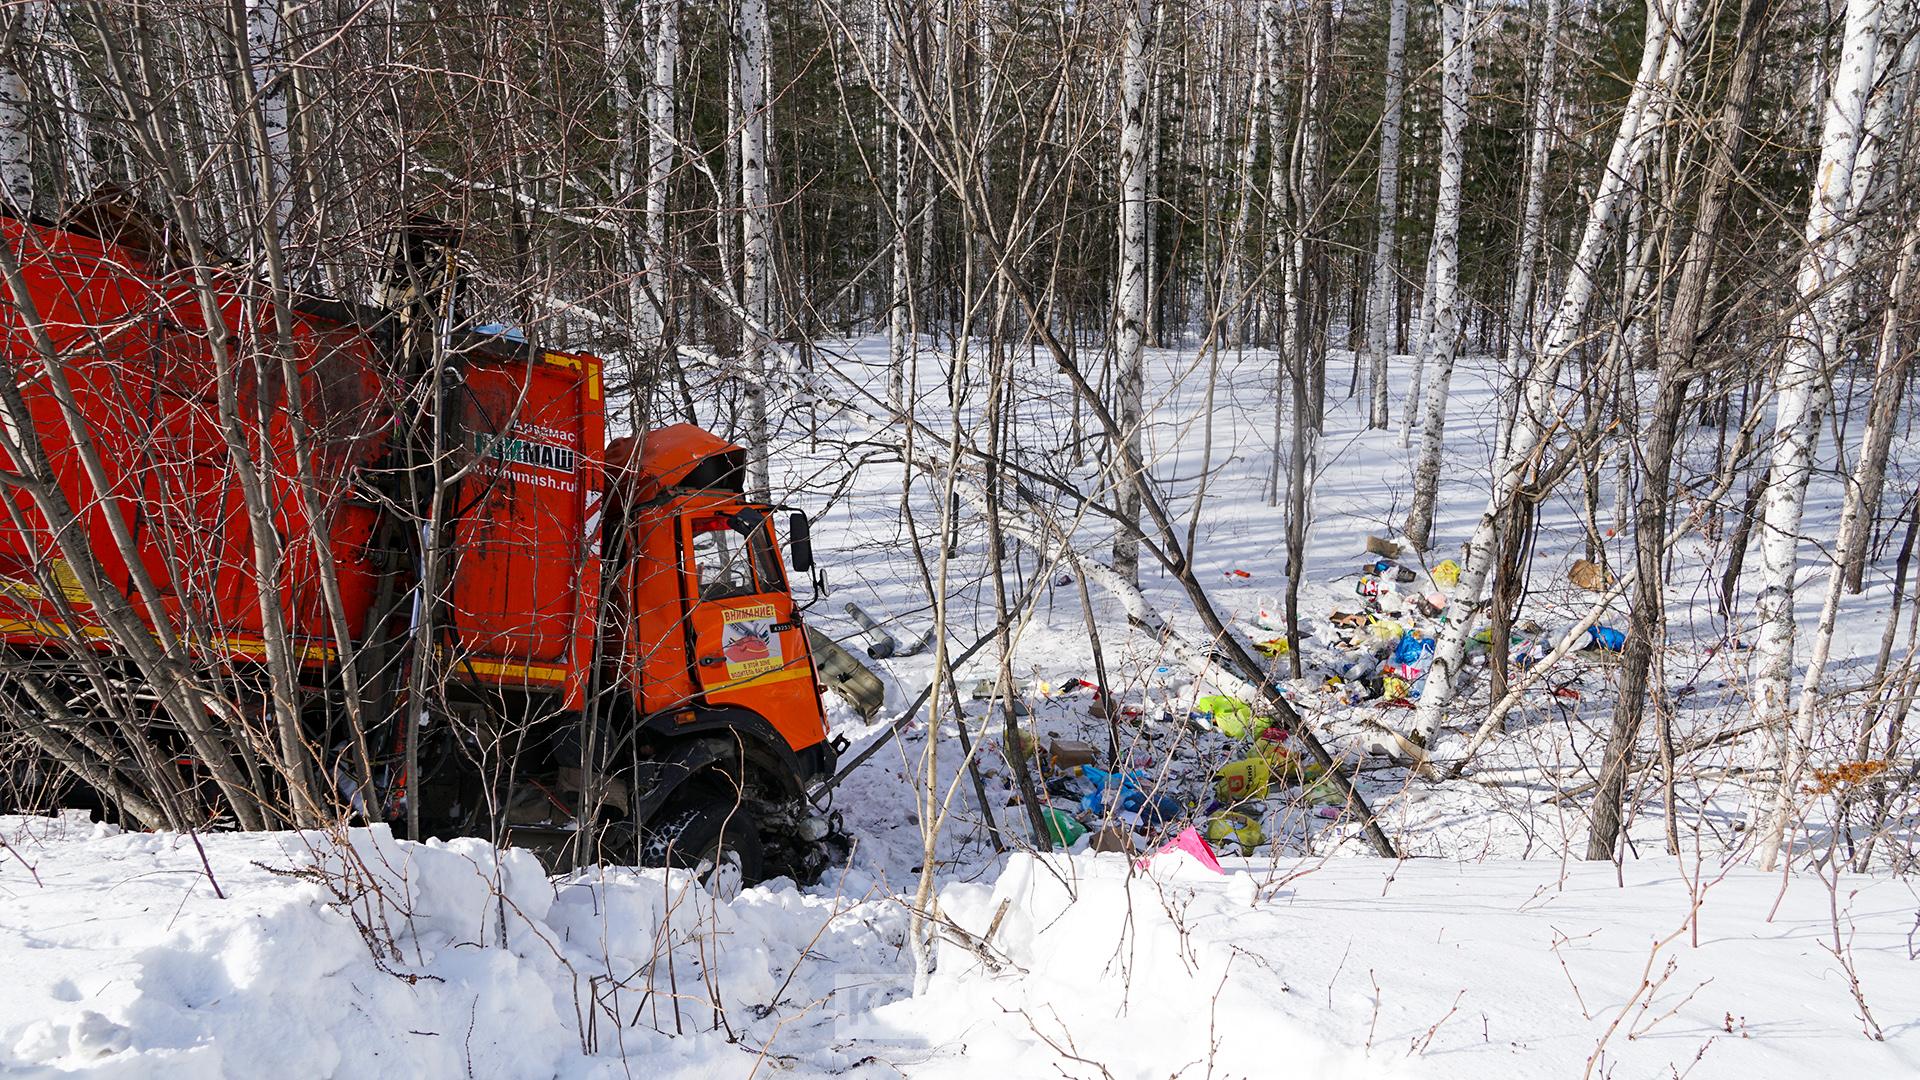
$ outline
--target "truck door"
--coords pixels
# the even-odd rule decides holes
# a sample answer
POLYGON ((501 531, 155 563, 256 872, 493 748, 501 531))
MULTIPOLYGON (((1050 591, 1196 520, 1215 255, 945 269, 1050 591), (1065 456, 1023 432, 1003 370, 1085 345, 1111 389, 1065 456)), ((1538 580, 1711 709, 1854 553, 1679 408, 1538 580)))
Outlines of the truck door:
POLYGON ((804 633, 797 621, 769 516, 750 507, 688 513, 681 518, 690 627, 696 677, 708 704, 743 706, 770 721, 796 750, 824 739, 824 725, 804 633))

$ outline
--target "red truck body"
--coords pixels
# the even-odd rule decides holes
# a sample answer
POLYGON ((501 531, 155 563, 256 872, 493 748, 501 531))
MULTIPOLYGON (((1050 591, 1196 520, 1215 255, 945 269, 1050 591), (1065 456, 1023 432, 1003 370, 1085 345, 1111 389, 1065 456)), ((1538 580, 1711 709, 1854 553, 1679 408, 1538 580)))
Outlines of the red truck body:
MULTIPOLYGON (((396 617, 390 604, 397 553, 364 478, 399 455, 398 418, 425 407, 399 378, 363 313, 318 301, 274 309, 259 283, 230 270, 158 269, 143 253, 72 231, 0 217, 0 231, 17 257, 31 306, 0 303, 0 342, 56 481, 107 582, 208 666, 258 663, 264 656, 262 590, 268 590, 315 685, 340 661, 342 631, 357 649, 396 617), (280 558, 263 568, 236 461, 246 460, 262 475, 280 558), (331 608, 323 585, 330 572, 340 601, 331 608)), ((751 505, 740 492, 741 449, 687 424, 607 445, 602 363, 595 356, 530 348, 513 337, 470 335, 448 403, 441 465, 461 477, 446 496, 448 571, 440 669, 470 689, 524 703, 529 716, 580 715, 596 692, 619 696, 623 721, 648 731, 648 753, 671 757, 676 736, 753 727, 789 794, 831 761, 815 671, 779 554, 770 507, 751 505), (731 569, 714 570, 709 549, 732 553, 731 569), (720 588, 707 580, 722 571, 743 578, 720 588), (619 559, 602 559, 603 539, 619 559)), ((17 486, 0 496, 0 641, 13 650, 112 646, 31 494, 17 486)))
MULTIPOLYGON (((304 498, 285 385, 261 386, 246 337, 279 334, 270 309, 250 310, 237 289, 216 286, 224 332, 235 335, 227 360, 218 359, 198 293, 190 282, 152 274, 131 252, 81 235, 0 218, 7 242, 23 253, 22 271, 39 320, 61 358, 74 412, 69 424, 43 356, 16 316, 7 326, 7 362, 18 374, 42 447, 104 570, 143 609, 147 601, 129 575, 134 560, 155 584, 170 623, 209 631, 195 647, 221 657, 258 658, 262 653, 261 574, 218 406, 222 366, 245 419, 240 434, 272 489, 276 531, 284 544, 278 601, 297 647, 317 665, 334 656, 334 624, 321 591, 322 534, 350 629, 365 628, 380 571, 370 553, 376 510, 352 492, 349 474, 388 452, 381 386, 371 340, 359 327, 299 310, 292 314, 291 337, 314 499, 304 498), (138 560, 127 559, 113 535, 116 523, 131 537, 138 560)), ((512 685, 562 688, 575 709, 585 691, 595 637, 592 602, 599 589, 598 538, 592 525, 602 495, 605 416, 600 361, 590 356, 546 351, 534 365, 522 355, 471 355, 461 428, 472 435, 473 476, 465 486, 470 503, 453 527, 460 568, 450 584, 466 677, 512 685)), ((35 584, 30 569, 52 545, 46 522, 26 492, 9 493, 14 515, 0 530, 0 634, 16 644, 68 633, 67 621, 35 584)), ((60 601, 85 602, 73 589, 60 601)))

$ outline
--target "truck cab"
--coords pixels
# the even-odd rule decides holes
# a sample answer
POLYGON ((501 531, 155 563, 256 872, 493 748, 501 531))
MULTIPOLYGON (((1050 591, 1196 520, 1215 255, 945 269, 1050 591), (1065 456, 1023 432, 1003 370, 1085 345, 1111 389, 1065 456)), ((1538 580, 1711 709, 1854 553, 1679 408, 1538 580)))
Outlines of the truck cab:
POLYGON ((806 820, 805 788, 831 772, 836 758, 822 704, 822 689, 791 577, 812 572, 812 596, 825 587, 813 560, 806 516, 745 497, 746 450, 688 423, 616 440, 607 447, 607 506, 602 525, 609 588, 601 628, 602 681, 622 703, 655 761, 684 761, 692 777, 680 778, 678 765, 642 772, 747 808, 763 843, 783 829, 803 844, 825 827, 806 820))

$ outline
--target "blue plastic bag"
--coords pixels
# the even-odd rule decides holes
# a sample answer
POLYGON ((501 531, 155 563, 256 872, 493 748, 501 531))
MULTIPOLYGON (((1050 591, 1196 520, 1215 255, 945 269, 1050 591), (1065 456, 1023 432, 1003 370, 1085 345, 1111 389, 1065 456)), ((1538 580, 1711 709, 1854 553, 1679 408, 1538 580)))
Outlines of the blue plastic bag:
POLYGON ((1125 812, 1138 811, 1146 801, 1146 796, 1137 783, 1145 777, 1136 771, 1122 774, 1110 773, 1091 765, 1081 765, 1082 774, 1093 786, 1093 790, 1082 798, 1080 805, 1083 812, 1091 814, 1101 814, 1106 812, 1111 793, 1118 792, 1118 810, 1125 812))
POLYGON ((1405 631, 1395 649, 1394 658, 1395 662, 1410 665, 1417 665, 1434 653, 1437 645, 1435 639, 1418 637, 1411 631, 1405 631))
POLYGON ((1609 627, 1595 626, 1588 630, 1588 647, 1614 652, 1622 651, 1626 640, 1623 632, 1609 627))
POLYGON ((1186 810, 1179 801, 1167 795, 1148 795, 1141 786, 1149 780, 1145 774, 1137 770, 1121 773, 1111 773, 1091 765, 1082 765, 1082 774, 1095 788, 1080 800, 1081 812, 1098 815, 1108 812, 1110 800, 1117 794, 1117 811, 1128 813, 1138 813, 1142 821, 1154 828, 1180 820, 1186 810))

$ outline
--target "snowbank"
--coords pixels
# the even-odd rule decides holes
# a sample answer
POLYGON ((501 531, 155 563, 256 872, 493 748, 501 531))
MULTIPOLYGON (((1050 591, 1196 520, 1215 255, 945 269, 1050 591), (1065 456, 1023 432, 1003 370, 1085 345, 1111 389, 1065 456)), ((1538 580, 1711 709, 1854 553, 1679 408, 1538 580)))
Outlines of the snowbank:
MULTIPOLYGON (((618 1073, 621 1055, 646 1060, 650 1076, 747 1075, 764 1050, 778 1058, 782 1023, 804 1022, 842 969, 898 969, 905 922, 895 904, 801 893, 790 886, 756 889, 731 904, 718 904, 682 872, 616 870, 551 884, 531 855, 469 840, 415 844, 394 841, 386 829, 356 830, 344 838, 315 834, 205 836, 212 883, 190 839, 0 818, 13 857, 0 860, 0 1072, 15 1075, 177 1076, 540 1077, 618 1073)), ((799 1039, 822 1071, 845 1064, 821 1039, 799 1039)))
POLYGON ((372 832, 205 836, 206 866, 191 838, 124 834, 69 821, 0 818, 0 1073, 10 1076, 191 1077, 944 1077, 1562 1077, 1583 1075, 1712 1077, 1889 1076, 1920 1072, 1920 964, 1910 946, 1917 898, 1906 880, 1850 877, 1832 891, 1821 880, 1655 859, 1615 867, 1545 862, 1230 861, 1218 875, 1182 854, 1156 856, 1143 872, 1119 855, 1017 856, 941 891, 939 965, 924 993, 911 996, 904 905, 851 871, 832 887, 762 886, 722 904, 678 871, 618 871, 549 882, 529 855, 472 842, 409 844, 372 832), (1869 1039, 1862 1000, 1886 1039, 1869 1039))

